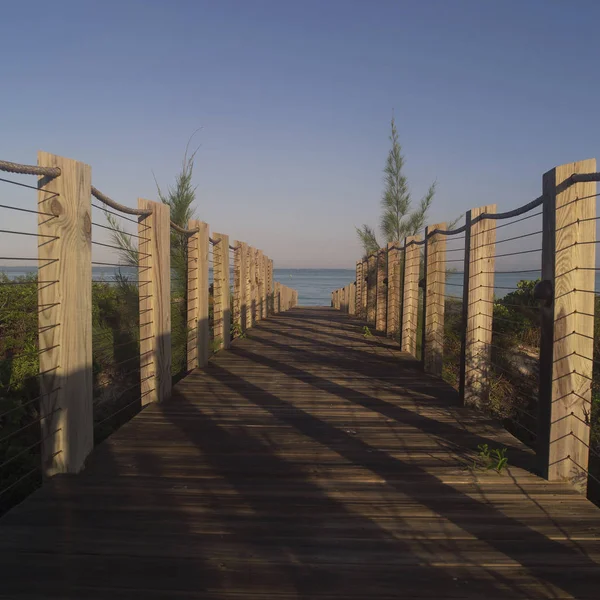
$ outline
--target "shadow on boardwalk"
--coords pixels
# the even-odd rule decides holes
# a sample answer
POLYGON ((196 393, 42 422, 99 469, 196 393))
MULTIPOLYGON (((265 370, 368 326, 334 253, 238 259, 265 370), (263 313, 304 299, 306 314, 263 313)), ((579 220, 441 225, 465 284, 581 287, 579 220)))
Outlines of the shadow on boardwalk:
POLYGON ((486 416, 457 406, 453 391, 443 383, 423 375, 416 364, 387 339, 364 340, 359 324, 329 309, 297 309, 262 323, 229 351, 217 354, 206 370, 195 372, 178 384, 172 402, 148 407, 95 451, 84 474, 71 478, 56 478, 0 521, 0 598, 362 598, 595 598, 600 587, 600 511, 567 487, 545 482, 526 470, 532 463, 531 452, 486 416), (510 473, 498 475, 468 469, 477 445, 482 442, 509 448, 510 473))

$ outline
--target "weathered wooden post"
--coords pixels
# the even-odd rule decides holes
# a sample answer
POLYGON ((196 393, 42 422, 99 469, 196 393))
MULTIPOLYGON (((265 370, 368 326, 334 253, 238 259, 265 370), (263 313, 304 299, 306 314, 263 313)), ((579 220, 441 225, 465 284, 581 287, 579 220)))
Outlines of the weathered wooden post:
POLYGON ((251 246, 248 246, 248 255, 247 259, 248 265, 248 287, 247 291, 249 304, 248 309, 248 328, 253 327, 256 323, 256 249, 251 246))
POLYGON ((419 291, 420 257, 420 247, 416 242, 420 242, 420 236, 412 236, 405 239, 404 258, 405 263, 404 269, 402 320, 401 329, 402 327, 401 349, 416 357, 417 341, 418 309, 419 291))
POLYGON ((465 265, 463 297, 464 337, 461 350, 461 384, 459 390, 464 403, 473 406, 479 406, 486 400, 489 393, 489 383, 492 335, 493 313, 496 226, 495 219, 486 219, 482 215, 496 213, 496 205, 488 205, 468 211, 466 221, 465 250, 465 265))
POLYGON ((350 284, 349 289, 349 302, 348 311, 350 315, 355 316, 356 314, 356 282, 350 284))
POLYGON ((362 261, 357 261, 356 264, 356 316, 362 319, 362 296, 363 292, 364 282, 362 271, 362 261))
POLYGON ((381 248, 377 253, 376 295, 376 330, 378 331, 385 332, 387 325, 387 248, 381 248))
POLYGON ((366 278, 367 290, 367 321, 369 325, 375 325, 376 321, 377 289, 376 285, 377 279, 377 254, 371 254, 367 260, 367 274, 366 278))
POLYGON ((274 284, 273 275, 274 267, 272 259, 268 259, 267 268, 268 266, 267 289, 267 297, 268 315, 274 314, 274 284))
POLYGON ((215 351, 229 348, 231 339, 230 332, 231 310, 230 301, 229 236, 224 234, 214 233, 213 260, 213 279, 214 291, 213 300, 214 322, 214 337, 215 351))
POLYGON ((367 311, 368 301, 368 260, 363 259, 361 273, 362 271, 362 294, 361 311, 362 319, 367 320, 367 316, 368 310, 367 311))
POLYGON ((281 286, 280 282, 276 281, 274 283, 274 313, 278 315, 281 311, 281 286))
POLYGON ((262 271, 262 287, 261 302, 262 318, 265 319, 268 317, 268 266, 269 260, 267 256, 263 254, 261 267, 262 271))
POLYGON ((255 321, 258 322, 262 320, 263 282, 263 266, 264 268, 263 252, 259 250, 255 250, 255 260, 256 292, 255 317, 255 321))
POLYGON ((398 339, 400 327, 400 248, 397 242, 389 242, 387 249, 387 276, 388 284, 386 333, 388 337, 398 339))
POLYGON ((590 435, 590 418, 592 401, 593 343, 595 304, 596 200, 596 183, 573 174, 592 173, 596 172, 596 159, 590 159, 553 168, 543 176, 543 220, 542 283, 536 287, 536 296, 543 301, 541 317, 539 425, 537 456, 541 473, 550 480, 568 480, 584 494, 587 488, 590 435))
POLYGON ((86 458, 93 448, 92 296, 91 233, 91 167, 80 162, 43 152, 38 152, 38 166, 60 168, 60 174, 56 177, 41 176, 38 182, 38 233, 42 242, 38 244, 38 311, 39 331, 40 413, 43 471, 48 476, 58 473, 76 473, 82 469, 86 458))
POLYGON ((441 377, 443 365, 444 325, 445 282, 446 268, 446 236, 437 232, 447 230, 446 223, 440 223, 426 228, 426 256, 427 260, 426 269, 424 323, 424 342, 423 347, 424 367, 425 371, 441 377))
POLYGON ((247 252, 247 248, 245 243, 238 241, 234 241, 234 275, 233 280, 234 284, 233 297, 233 323, 240 332, 246 331, 246 309, 247 303, 246 299, 247 281, 246 264, 247 252))
POLYGON ((197 231, 188 237, 188 270, 187 313, 188 338, 187 349, 187 369, 191 370, 197 367, 201 368, 208 365, 210 336, 209 321, 209 233, 208 224, 197 220, 189 220, 188 229, 197 231))

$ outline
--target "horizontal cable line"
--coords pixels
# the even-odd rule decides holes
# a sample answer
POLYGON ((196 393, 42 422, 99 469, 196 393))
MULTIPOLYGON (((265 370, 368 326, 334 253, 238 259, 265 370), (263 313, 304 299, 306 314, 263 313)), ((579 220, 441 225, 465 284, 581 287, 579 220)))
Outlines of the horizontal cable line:
POLYGON ((500 244, 505 242, 512 241, 541 234, 544 232, 541 230, 522 235, 504 239, 496 241, 495 244, 500 244))
POLYGON ((12 206, 8 205, 0 204, 0 208, 3 208, 11 210, 33 214, 36 214, 56 218, 57 216, 52 213, 48 213, 30 209, 26 209, 12 206))
POLYGON ((557 210, 565 208, 577 202, 599 196, 600 194, 593 194, 591 195, 582 197, 578 197, 562 205, 557 207, 557 210))
POLYGON ((0 415, 0 419, 11 413, 21 409, 24 407, 28 406, 37 401, 38 401, 45 396, 50 395, 60 390, 62 388, 58 387, 60 388, 56 388, 45 394, 40 395, 21 404, 6 411, 0 415))
MULTIPOLYGON (((108 420, 111 419, 118 414, 129 408, 134 404, 141 401, 141 397, 138 397, 133 400, 107 417, 95 424, 94 427, 95 428, 103 424, 108 420)), ((125 390, 119 397, 120 397, 129 390, 125 390)), ((138 385, 140 384, 135 384, 138 385)), ((129 388, 132 389, 134 388, 129 388)))
MULTIPOLYGON (((110 279, 93 279, 92 278, 91 283, 103 284, 112 284, 117 283, 121 280, 114 276, 114 278, 110 279)), ((140 282, 136 279, 133 279, 129 278, 125 281, 128 283, 134 284, 140 282)))
POLYGON ((537 252, 541 252, 542 248, 537 249, 529 250, 524 250, 516 252, 502 254, 498 254, 489 256, 481 257, 477 259, 472 260, 470 264, 473 264, 480 261, 480 260, 484 260, 494 258, 498 258, 517 255, 526 254, 537 252))
MULTIPOLYGON (((445 251, 446 253, 453 252, 464 252, 465 250, 465 248, 458 248, 454 249, 446 249, 445 251)), ((444 252, 442 251, 441 251, 439 252, 444 252)))
POLYGON ((464 262, 464 259, 450 259, 452 260, 438 261, 439 262, 443 263, 458 262, 464 262))
POLYGON ((600 480, 587 470, 580 465, 569 455, 567 455, 566 459, 568 459, 572 461, 577 467, 585 473, 587 474, 587 476, 591 478, 599 484, 600 484, 600 480))
MULTIPOLYGON (((121 251, 124 249, 118 246, 108 244, 95 241, 92 241, 91 244, 110 248, 115 249, 121 251)), ((138 250, 136 252, 139 254, 146 256, 151 256, 151 254, 143 252, 142 252, 138 250)))
POLYGON ((529 433, 536 438, 538 437, 538 434, 530 429, 521 422, 512 417, 508 416, 510 417, 503 417, 508 419, 511 421, 516 425, 527 431, 529 433))
POLYGON ((18 458, 27 452, 31 450, 37 446, 40 445, 45 441, 60 431, 63 428, 58 428, 50 434, 30 445, 11 457, 0 464, 0 469, 4 468, 7 465, 11 463, 18 458))
POLYGON ((51 416, 57 412, 61 410, 61 407, 55 409, 46 415, 39 417, 25 425, 7 435, 0 439, 0 443, 2 443, 13 437, 17 434, 34 425, 39 423, 43 420, 51 416))
POLYGON ((485 274, 492 274, 490 275, 499 274, 511 274, 534 273, 540 273, 542 269, 531 269, 527 270, 498 270, 486 272, 487 271, 480 271, 479 273, 475 273, 474 275, 485 274))
POLYGON ((130 208, 115 201, 110 198, 101 192, 96 188, 92 185, 91 190, 92 196, 114 209, 127 214, 132 215, 144 216, 148 216, 152 214, 152 209, 138 209, 130 208))
POLYGON ((25 479, 27 478, 38 471, 39 467, 35 467, 29 471, 7 487, 0 490, 0 496, 4 494, 17 485, 25 479))
POLYGON ((98 261, 92 261, 91 265, 115 266, 113 267, 124 267, 133 269, 137 269, 138 267, 131 265, 115 263, 111 263, 98 261))
POLYGON ((48 235, 44 234, 24 232, 8 230, 0 230, 0 233, 2 233, 20 235, 35 237, 46 238, 51 238, 55 240, 61 238, 58 236, 48 235))
POLYGON ((106 207, 97 205, 97 204, 92 203, 91 206, 98 209, 133 223, 138 224, 137 220, 126 217, 119 213, 108 210, 106 207))
MULTIPOLYGON (((25 184, 4 178, 0 178, 0 181, 12 184, 17 186, 26 188, 34 190, 40 192, 48 194, 53 194, 52 198, 60 195, 55 192, 46 191, 35 186, 25 184)), ((45 199, 48 200, 49 198, 45 199)))
POLYGON ((0 286, 17 285, 29 285, 50 284, 54 284, 59 282, 59 280, 46 281, 42 281, 38 280, 39 281, 14 281, 0 282, 0 286))
POLYGON ((143 238, 140 236, 136 234, 130 233, 123 230, 118 230, 118 229, 94 222, 92 222, 92 225, 95 226, 117 233, 130 236, 138 239, 142 239, 146 241, 150 239, 151 238, 143 238))

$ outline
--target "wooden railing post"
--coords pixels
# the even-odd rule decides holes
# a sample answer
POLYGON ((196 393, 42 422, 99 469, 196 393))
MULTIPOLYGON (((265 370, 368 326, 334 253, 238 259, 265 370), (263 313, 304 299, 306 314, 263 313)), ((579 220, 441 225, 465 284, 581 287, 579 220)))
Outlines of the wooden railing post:
POLYGON ((268 315, 274 314, 274 286, 273 273, 274 267, 272 259, 268 259, 267 266, 267 301, 268 315))
POLYGON ((252 246, 248 246, 247 264, 248 274, 248 286, 247 290, 248 306, 248 316, 247 323, 249 328, 253 327, 256 323, 256 250, 252 246))
POLYGON ((138 208, 152 210, 150 215, 139 218, 138 227, 139 237, 139 267, 140 347, 140 373, 142 405, 164 401, 170 398, 172 382, 171 373, 171 315, 170 274, 170 207, 165 204, 142 199, 138 199, 138 208))
POLYGON ((426 255, 427 259, 425 288, 424 337, 423 354, 425 371, 441 377, 443 364, 444 326, 445 280, 446 270, 446 236, 438 233, 429 233, 436 230, 444 232, 447 228, 445 223, 440 223, 426 228, 426 255))
POLYGON ((187 228, 198 231, 188 237, 188 278, 187 301, 187 321, 188 333, 187 356, 187 370, 204 367, 208 364, 210 336, 209 319, 209 237, 208 224, 195 220, 190 220, 187 228))
POLYGON ((256 287, 255 321, 258 322, 262 320, 262 313, 263 305, 262 307, 263 295, 263 266, 264 268, 263 252, 259 250, 255 250, 255 265, 256 287))
POLYGON ((281 286, 280 282, 275 281, 274 284, 274 313, 278 315, 281 311, 281 286))
POLYGON ((494 298, 494 283, 496 224, 494 219, 480 218, 482 214, 491 214, 496 212, 496 205, 490 205, 470 210, 467 220, 469 231, 464 240, 470 245, 465 247, 466 256, 465 261, 464 289, 465 335, 462 351, 464 355, 464 404, 472 406, 480 406, 488 399, 491 352, 494 298))
POLYGON ((271 284, 270 275, 270 266, 271 262, 268 256, 264 255, 264 288, 263 293, 264 297, 263 310, 263 318, 268 318, 270 311, 271 284))
POLYGON ((395 242, 389 242, 387 249, 387 277, 388 283, 387 287, 388 291, 387 300, 387 315, 386 332, 388 337, 397 339, 400 327, 400 252, 399 243, 395 242))
POLYGON ((364 283, 362 271, 362 261, 357 261, 356 264, 356 315, 360 318, 362 318, 362 298, 364 283))
POLYGON ((234 275, 233 279, 234 283, 233 298, 233 322, 239 329, 242 332, 246 331, 246 309, 247 303, 246 299, 247 283, 247 248, 245 243, 234 240, 234 275))
POLYGON ((355 316, 356 314, 356 282, 350 284, 349 289, 349 304, 348 311, 350 315, 355 316))
POLYGON ((418 309, 419 291, 420 257, 420 246, 414 243, 421 240, 420 236, 412 236, 405 239, 404 260, 404 273, 402 311, 402 327, 401 349, 416 357, 417 341, 418 309))
POLYGON ((228 235, 217 233, 213 234, 215 242, 213 248, 213 282, 214 287, 213 300, 214 322, 214 335, 215 351, 222 349, 226 349, 230 347, 230 327, 231 313, 230 298, 229 239, 228 235))
POLYGON ((376 322, 377 289, 376 285, 377 279, 377 254, 371 254, 367 260, 367 274, 366 278, 367 290, 367 308, 366 315, 368 324, 374 326, 376 322))
POLYGON ((381 248, 377 253, 377 267, 376 284, 377 288, 376 295, 376 330, 386 332, 387 322, 387 248, 381 248))
POLYGON ((92 293, 91 238, 91 166, 44 152, 38 152, 38 165, 46 167, 59 167, 62 174, 55 178, 40 177, 38 184, 38 233, 41 241, 38 245, 38 311, 39 329, 40 415, 42 447, 42 465, 44 473, 49 476, 58 473, 76 473, 82 469, 86 458, 93 448, 92 293))
POLYGON ((362 275, 362 288, 361 311, 361 318, 366 321, 368 312, 367 308, 368 304, 368 260, 364 259, 362 261, 362 267, 361 271, 362 275))
POLYGON ((544 301, 541 318, 539 426, 537 455, 541 473, 550 480, 568 480, 584 494, 587 486, 590 436, 590 419, 592 400, 593 343, 595 303, 596 182, 570 183, 568 178, 577 173, 591 173, 597 171, 595 158, 555 167, 543 176, 543 221, 542 282, 538 288, 544 301))

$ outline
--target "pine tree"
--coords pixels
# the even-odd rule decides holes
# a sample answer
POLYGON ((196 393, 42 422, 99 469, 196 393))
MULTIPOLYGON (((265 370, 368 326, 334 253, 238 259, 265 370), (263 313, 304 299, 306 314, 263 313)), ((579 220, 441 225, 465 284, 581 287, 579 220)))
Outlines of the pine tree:
MULTIPOLYGON (((403 173, 404 161, 394 118, 392 116, 390 141, 391 145, 384 170, 385 178, 385 187, 381 201, 382 213, 380 219, 380 229, 387 242, 402 242, 404 238, 415 234, 424 226, 428 211, 435 195, 436 183, 432 184, 427 193, 421 200, 417 209, 411 213, 411 197, 406 177, 403 173)), ((356 230, 366 257, 380 248, 374 229, 366 224, 356 230)))

